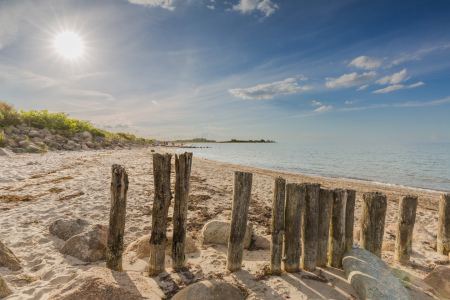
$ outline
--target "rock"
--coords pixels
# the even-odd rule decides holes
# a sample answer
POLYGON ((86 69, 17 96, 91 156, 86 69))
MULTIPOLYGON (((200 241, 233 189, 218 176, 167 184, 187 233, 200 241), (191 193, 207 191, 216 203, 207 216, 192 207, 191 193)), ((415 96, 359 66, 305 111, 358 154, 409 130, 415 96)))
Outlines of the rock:
POLYGON ((53 141, 53 140, 47 137, 42 141, 46 144, 49 145, 54 142, 53 141))
POLYGON ((0 156, 11 156, 15 154, 13 152, 9 150, 4 148, 0 148, 0 156))
POLYGON ((99 143, 95 143, 94 146, 95 149, 98 150, 102 149, 102 145, 99 143))
POLYGON ((14 148, 18 148, 20 147, 18 143, 17 143, 13 140, 10 140, 6 141, 6 143, 9 147, 14 148))
POLYGON ((6 297, 7 296, 13 293, 12 292, 12 291, 8 286, 4 277, 0 274, 0 298, 6 297))
MULTIPOLYGON (((150 250, 150 245, 149 243, 151 235, 150 234, 141 237, 130 244, 126 249, 124 253, 127 254, 130 252, 136 252, 137 258, 141 259, 149 256, 150 250)), ((185 254, 197 252, 197 249, 195 243, 190 237, 186 237, 186 241, 185 254)), ((168 234, 167 238, 166 247, 166 255, 171 255, 171 250, 173 237, 172 234, 168 234)))
POLYGON ((69 150, 74 150, 74 146, 68 144, 64 144, 62 147, 64 148, 62 149, 69 150))
POLYGON ((69 140, 67 143, 67 145, 71 146, 75 146, 77 143, 75 141, 69 140))
POLYGON ((29 137, 40 137, 40 133, 36 130, 31 130, 28 134, 29 137))
POLYGON ((79 143, 80 141, 80 139, 76 137, 74 137, 70 139, 76 143, 79 143))
POLYGON ((29 146, 31 143, 29 141, 25 140, 22 140, 17 143, 19 144, 21 148, 26 149, 28 145, 29 146))
POLYGON ((51 148, 56 148, 54 149, 61 150, 62 148, 62 147, 59 143, 53 142, 51 142, 48 146, 51 148))
POLYGON ((40 150, 37 146, 33 144, 29 144, 25 149, 28 153, 36 153, 40 151, 40 150))
POLYGON ((385 262, 375 255, 364 249, 360 248, 354 248, 345 253, 343 259, 343 266, 348 281, 362 299, 411 299, 408 293, 400 281, 390 273, 390 266, 385 262))
POLYGON ((62 287, 50 296, 49 300, 77 300, 81 299, 100 300, 141 300, 145 299, 150 300, 160 300, 164 294, 158 287, 154 280, 145 277, 134 272, 119 272, 100 267, 94 267, 82 273, 76 278, 62 287))
MULTIPOLYGON (((215 220, 209 222, 205 224, 201 232, 202 240, 203 244, 215 244, 228 245, 229 234, 230 228, 230 222, 226 221, 219 221, 215 220)), ((252 228, 253 227, 252 223, 248 222, 244 239, 244 248, 248 248, 251 242, 252 228)))
POLYGON ((34 143, 38 143, 36 142, 43 143, 44 141, 44 139, 37 137, 36 137, 32 139, 34 143))
POLYGON ((4 133, 8 135, 11 135, 13 131, 12 130, 11 128, 8 128, 4 130, 4 133))
POLYGON ((390 251, 394 252, 395 250, 395 242, 391 241, 387 242, 384 242, 382 245, 382 251, 390 251))
POLYGON ((89 150, 89 147, 84 143, 81 145, 81 149, 84 150, 89 150))
POLYGON ((76 150, 81 150, 82 148, 83 147, 79 144, 76 144, 75 147, 76 150))
POLYGON ((20 261, 8 247, 1 241, 0 242, 0 267, 6 267, 10 269, 10 270, 17 271, 21 269, 22 269, 22 267, 20 263, 20 261))
POLYGON ((443 297, 450 298, 450 269, 449 267, 441 266, 437 266, 434 270, 429 273, 423 280, 423 281, 432 287, 442 295, 443 297))
POLYGON ((92 139, 92 135, 87 131, 85 131, 81 133, 81 137, 84 139, 92 139))
POLYGON ((270 248, 270 237, 268 237, 256 236, 253 244, 256 249, 267 250, 271 249, 270 248))
POLYGON ((198 300, 243 300, 245 299, 240 290, 232 285, 228 283, 224 282, 220 282, 205 280, 188 286, 173 296, 172 300, 189 300, 193 299, 198 300))
POLYGON ((88 262, 92 262, 106 258, 107 232, 107 226, 97 224, 89 228, 89 231, 75 235, 68 239, 63 246, 60 251, 61 253, 70 255, 75 257, 83 261, 88 262))
POLYGON ((60 135, 56 135, 53 137, 57 140, 56 141, 60 142, 64 142, 67 141, 67 138, 63 137, 60 135))
POLYGON ((25 149, 19 148, 14 148, 12 149, 13 153, 18 153, 16 154, 22 153, 26 153, 25 149))
POLYGON ((49 226, 49 230, 50 234, 54 235, 63 240, 66 241, 73 236, 81 233, 87 230, 87 229, 90 224, 88 221, 80 219, 68 219, 70 220, 59 219, 54 222, 49 226))
POLYGON ((91 142, 86 142, 86 145, 90 148, 94 148, 95 146, 95 144, 91 142))

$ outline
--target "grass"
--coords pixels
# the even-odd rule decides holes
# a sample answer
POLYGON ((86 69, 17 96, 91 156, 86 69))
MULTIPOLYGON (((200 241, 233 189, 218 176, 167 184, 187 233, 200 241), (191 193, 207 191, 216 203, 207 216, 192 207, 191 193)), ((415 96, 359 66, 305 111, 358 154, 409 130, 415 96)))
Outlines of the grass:
POLYGON ((4 131, 2 130, 0 134, 0 147, 5 147, 5 140, 4 131))
MULTIPOLYGON (((26 111, 21 110, 20 112, 15 109, 14 106, 3 101, 0 101, 0 129, 6 129, 12 126, 20 124, 25 124, 29 127, 32 127, 40 129, 48 129, 52 134, 59 133, 68 137, 72 134, 87 131, 94 137, 104 137, 107 144, 113 141, 120 141, 125 142, 129 141, 141 143, 151 143, 155 141, 154 139, 137 138, 133 135, 128 133, 112 133, 93 127, 89 121, 82 121, 69 118, 69 115, 63 112, 59 113, 51 113, 46 110, 38 111, 34 110, 26 111)), ((4 147, 5 142, 4 137, 4 132, 0 137, 0 147, 4 147)))

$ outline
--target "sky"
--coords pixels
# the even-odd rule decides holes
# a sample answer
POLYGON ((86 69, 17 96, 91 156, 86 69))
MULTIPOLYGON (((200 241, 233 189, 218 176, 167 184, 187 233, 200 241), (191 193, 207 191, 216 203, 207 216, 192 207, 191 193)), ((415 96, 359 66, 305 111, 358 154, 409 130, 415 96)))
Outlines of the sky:
POLYGON ((450 142, 450 0, 421 1, 307 0, 77 0, 0 0, 0 99, 14 105, 19 110, 44 110, 69 113, 70 117, 89 121, 96 126, 111 131, 129 132, 141 137, 170 140, 202 137, 219 140, 240 139, 267 139, 280 141, 327 142, 355 143, 360 142, 388 143, 411 142, 450 142), (62 50, 60 46, 61 36, 73 36, 77 42, 62 50), (73 47, 81 47, 77 56, 68 56, 73 47))

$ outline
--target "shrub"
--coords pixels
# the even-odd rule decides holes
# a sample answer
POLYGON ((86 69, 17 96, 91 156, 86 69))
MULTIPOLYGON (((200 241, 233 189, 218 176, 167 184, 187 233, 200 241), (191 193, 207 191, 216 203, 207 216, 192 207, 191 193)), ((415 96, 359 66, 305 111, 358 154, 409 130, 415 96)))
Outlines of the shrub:
POLYGON ((0 147, 4 148, 5 146, 5 140, 4 131, 2 130, 0 134, 0 147))
POLYGON ((20 124, 21 122, 21 117, 20 115, 13 106, 5 102, 1 101, 0 102, 0 128, 6 128, 12 125, 20 124))

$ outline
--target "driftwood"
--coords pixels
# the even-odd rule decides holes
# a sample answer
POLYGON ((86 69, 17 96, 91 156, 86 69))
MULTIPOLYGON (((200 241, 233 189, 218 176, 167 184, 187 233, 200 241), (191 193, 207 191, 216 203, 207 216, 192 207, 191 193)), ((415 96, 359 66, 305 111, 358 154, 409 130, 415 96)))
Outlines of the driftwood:
POLYGON ((319 210, 319 202, 320 184, 307 184, 306 188, 305 199, 305 206, 303 214, 302 227, 302 245, 301 268, 307 271, 314 271, 316 266, 318 239, 319 210))
POLYGON ((286 187, 285 219, 284 224, 285 229, 284 244, 284 254, 282 264, 283 269, 288 272, 297 272, 300 266, 301 244, 300 245, 302 218, 305 201, 306 184, 299 184, 289 183, 286 187))
POLYGON ((174 209, 173 216, 173 231, 172 254, 172 269, 180 269, 184 267, 185 259, 186 231, 188 205, 190 185, 190 180, 192 161, 192 153, 185 153, 175 156, 175 171, 176 175, 175 188, 174 209))
POLYGON ((285 179, 279 177, 275 179, 274 184, 273 202, 272 209, 272 221, 271 225, 272 237, 270 247, 270 270, 272 274, 281 274, 281 266, 283 245, 284 227, 285 197, 285 189, 286 183, 285 179))
POLYGON ((240 270, 242 265, 244 246, 244 238, 246 233, 248 213, 251 195, 252 181, 252 173, 240 172, 236 171, 234 174, 234 186, 233 190, 232 213, 230 228, 230 234, 228 242, 227 259, 227 269, 232 272, 240 270))
POLYGON ((167 239, 166 235, 168 210, 172 197, 170 187, 171 155, 154 153, 153 158, 154 195, 152 214, 152 229, 150 241, 149 276, 153 276, 162 273, 165 269, 165 248, 167 239))
POLYGON ((112 167, 112 176, 110 190, 111 203, 107 245, 106 264, 107 268, 117 271, 123 271, 122 266, 122 257, 124 245, 123 243, 125 223, 128 183, 128 176, 125 170, 122 166, 114 164, 112 167))
POLYGON ((412 240, 413 232, 416 216, 416 211, 418 203, 418 197, 416 196, 408 195, 401 198, 399 204, 399 209, 398 218, 396 239, 395 244, 395 253, 394 258, 399 261, 403 263, 407 263, 410 259, 412 251, 412 240))

